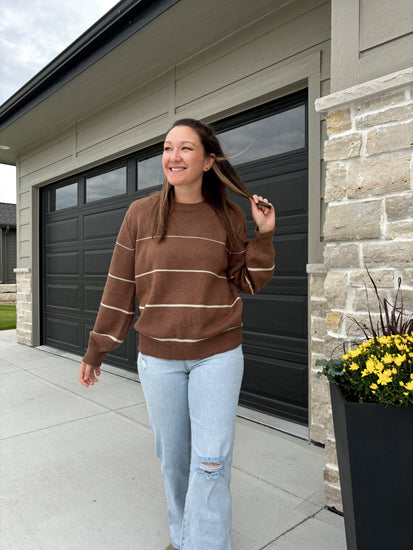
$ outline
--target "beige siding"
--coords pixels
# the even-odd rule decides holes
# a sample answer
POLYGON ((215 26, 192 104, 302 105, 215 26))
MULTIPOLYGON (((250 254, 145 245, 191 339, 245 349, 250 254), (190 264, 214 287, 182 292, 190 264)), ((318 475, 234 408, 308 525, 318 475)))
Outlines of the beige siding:
MULTIPOLYGON (((410 0, 360 0, 360 51, 363 52, 369 49, 374 48, 413 32, 413 2, 410 0)), ((412 50, 410 50, 410 61, 412 61, 412 50)))
POLYGON ((331 92, 335 92, 408 68, 412 66, 413 39, 413 2, 409 0, 336 0, 332 4, 332 46, 331 92))

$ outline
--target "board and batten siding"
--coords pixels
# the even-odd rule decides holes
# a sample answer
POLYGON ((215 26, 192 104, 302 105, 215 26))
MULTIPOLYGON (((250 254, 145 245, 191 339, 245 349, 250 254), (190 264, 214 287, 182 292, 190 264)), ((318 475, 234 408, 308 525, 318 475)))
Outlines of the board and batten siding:
POLYGON ((332 4, 332 49, 331 92, 336 92, 412 66, 413 39, 413 2, 408 0, 336 0, 332 4))

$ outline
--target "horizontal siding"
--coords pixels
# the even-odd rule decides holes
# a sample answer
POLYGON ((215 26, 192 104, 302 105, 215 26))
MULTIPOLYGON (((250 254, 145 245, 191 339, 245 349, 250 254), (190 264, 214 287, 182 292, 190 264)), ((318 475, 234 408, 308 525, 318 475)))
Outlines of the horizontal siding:
POLYGON ((200 66, 184 76, 177 78, 176 89, 176 103, 178 108, 199 98, 210 94, 244 78, 248 75, 256 73, 308 49, 330 38, 330 10, 328 4, 324 4, 276 28, 223 55, 221 45, 214 46, 215 58, 206 65, 202 63, 205 54, 201 55, 199 61, 200 66))
POLYGON ((170 86, 164 86, 159 89, 148 89, 142 94, 134 94, 128 97, 95 116, 90 120, 83 121, 77 125, 77 152, 79 153, 88 148, 103 142, 116 136, 138 128, 148 122, 152 120, 168 114, 169 108, 170 86))
MULTIPOLYGON (((412 0, 360 0, 360 52, 379 46, 413 32, 413 4, 412 0)), ((410 53, 410 61, 412 58, 412 54, 413 50, 411 48, 410 53)))
POLYGON ((412 66, 413 52, 413 33, 371 49, 362 54, 359 61, 360 69, 360 81, 364 82, 405 69, 412 66))
POLYGON ((37 151, 24 156, 21 160, 19 174, 21 178, 38 170, 56 162, 66 159, 70 159, 73 155, 74 150, 73 135, 73 129, 69 129, 64 135, 60 135, 45 143, 40 145, 37 151))

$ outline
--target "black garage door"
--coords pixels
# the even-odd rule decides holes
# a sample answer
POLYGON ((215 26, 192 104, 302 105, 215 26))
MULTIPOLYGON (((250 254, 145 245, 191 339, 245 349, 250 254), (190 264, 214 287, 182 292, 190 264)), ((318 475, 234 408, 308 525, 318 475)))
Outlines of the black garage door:
MULTIPOLYGON (((308 190, 307 177, 307 102, 305 93, 301 92, 214 124, 225 150, 252 192, 268 197, 276 205, 276 270, 272 281, 254 297, 244 297, 244 351, 246 359, 245 372, 240 401, 245 405, 302 423, 307 423, 308 402, 307 359, 307 216, 308 190)), ((42 343, 80 354, 84 353, 98 308, 117 232, 130 202, 156 190, 152 183, 162 181, 160 158, 161 145, 122 160, 47 187, 42 191, 42 294, 43 308, 42 343)), ((137 335, 132 329, 127 340, 106 358, 107 362, 135 371, 137 335)), ((248 213, 248 204, 242 199, 231 197, 247 213, 249 234, 253 236, 254 224, 248 213)))

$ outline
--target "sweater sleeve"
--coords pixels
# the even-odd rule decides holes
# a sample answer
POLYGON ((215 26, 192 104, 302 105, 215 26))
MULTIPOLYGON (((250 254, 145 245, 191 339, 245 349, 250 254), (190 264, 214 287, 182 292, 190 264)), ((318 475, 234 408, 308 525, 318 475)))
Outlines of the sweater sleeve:
POLYGON ((246 294, 254 294, 270 281, 273 275, 275 265, 274 264, 275 253, 273 243, 273 231, 261 233, 256 229, 254 240, 248 241, 245 216, 242 214, 242 223, 237 225, 237 234, 242 242, 242 246, 240 251, 228 253, 229 263, 227 271, 228 279, 242 292, 246 294))
POLYGON ((135 281, 134 262, 135 240, 131 235, 128 223, 128 211, 119 232, 114 249, 106 282, 94 327, 89 336, 89 342, 87 351, 83 359, 85 363, 96 367, 101 365, 105 354, 111 351, 120 345, 126 337, 134 318, 135 310, 135 281))

